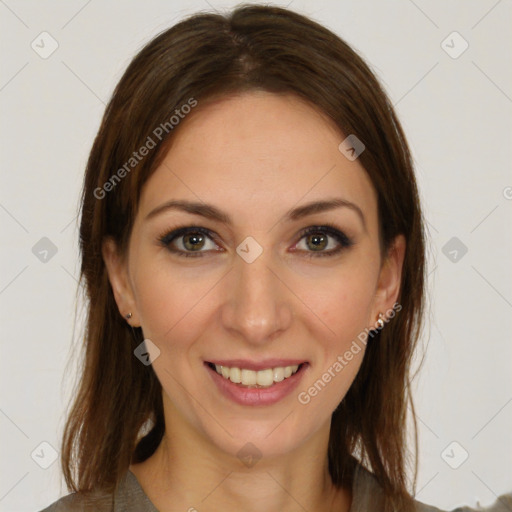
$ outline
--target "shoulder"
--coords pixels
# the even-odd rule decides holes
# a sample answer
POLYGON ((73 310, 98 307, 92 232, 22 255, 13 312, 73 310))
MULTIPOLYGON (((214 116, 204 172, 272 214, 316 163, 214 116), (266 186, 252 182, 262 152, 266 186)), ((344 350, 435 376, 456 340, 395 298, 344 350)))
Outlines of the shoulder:
MULTIPOLYGON (((383 500, 383 494, 382 489, 374 475, 363 467, 362 465, 358 464, 355 471, 353 486, 353 502, 350 512, 372 512, 376 510, 382 510, 383 500)), ((415 512, 512 512, 512 492, 499 497, 491 507, 481 508, 459 507, 450 511, 444 511, 436 507, 415 501, 415 512)))
POLYGON ((40 512, 158 512, 140 486, 134 474, 128 470, 123 477, 115 494, 95 493, 87 497, 77 493, 73 493, 63 497, 56 501, 40 512))
MULTIPOLYGON (((462 506, 447 512, 508 512, 512 511, 512 493, 507 493, 509 494, 504 494, 498 497, 492 505, 488 507, 483 507, 473 508, 466 506, 462 506)), ((416 503, 417 505, 416 512, 446 512, 434 507, 417 502, 416 503)))
POLYGON ((40 512, 112 512, 116 509, 113 508, 113 496, 105 497, 93 496, 85 497, 77 493, 73 493, 59 499, 40 512))

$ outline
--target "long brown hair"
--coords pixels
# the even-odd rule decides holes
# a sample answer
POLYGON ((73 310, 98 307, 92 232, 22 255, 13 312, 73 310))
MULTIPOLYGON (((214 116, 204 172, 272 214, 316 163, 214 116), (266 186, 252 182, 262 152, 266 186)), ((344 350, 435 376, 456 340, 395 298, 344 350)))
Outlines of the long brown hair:
MULTIPOLYGON (((130 464, 143 461, 154 453, 165 431, 161 386, 151 366, 142 365, 132 352, 143 339, 141 328, 132 329, 118 312, 100 249, 105 237, 112 237, 125 256, 142 187, 165 155, 174 131, 169 122, 171 115, 192 99, 200 106, 209 99, 252 90, 296 94, 330 117, 344 135, 355 134, 367 147, 359 157, 376 190, 383 256, 397 234, 404 234, 407 243, 399 299, 402 310, 385 328, 369 341, 363 363, 351 388, 332 416, 328 456, 330 474, 335 485, 343 484, 355 457, 374 473, 386 496, 386 509, 407 510, 411 504, 407 476, 406 420, 408 407, 412 407, 410 391, 410 362, 420 331, 424 300, 424 230, 412 160, 405 137, 389 99, 369 67, 348 44, 320 24, 285 8, 252 5, 240 6, 227 15, 200 13, 189 17, 152 39, 133 59, 118 84, 107 107, 87 163, 81 205, 80 244, 82 258, 81 279, 88 300, 83 362, 78 388, 65 427, 62 445, 61 462, 68 490, 84 494, 90 491, 114 492, 130 464), (133 152, 147 144, 149 136, 157 146, 133 165, 133 152), (160 135, 155 135, 156 127, 167 127, 160 135)), ((414 421, 415 459, 417 454, 416 425, 414 421)))

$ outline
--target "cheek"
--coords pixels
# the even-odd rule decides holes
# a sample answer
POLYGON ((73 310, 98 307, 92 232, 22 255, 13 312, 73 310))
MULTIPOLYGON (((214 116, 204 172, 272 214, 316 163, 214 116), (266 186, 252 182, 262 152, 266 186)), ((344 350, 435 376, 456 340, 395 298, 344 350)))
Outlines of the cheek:
POLYGON ((153 338, 164 341, 186 327, 189 329, 195 325, 194 319, 199 314, 203 300, 220 276, 214 275, 191 268, 180 268, 176 265, 172 266, 168 263, 145 265, 138 273, 135 280, 135 292, 137 308, 140 316, 145 337, 153 338))
POLYGON ((374 276, 366 270, 358 271, 354 268, 333 272, 329 279, 323 279, 316 281, 320 287, 316 293, 309 293, 307 304, 317 314, 317 318, 312 318, 309 328, 312 339, 316 340, 315 363, 308 378, 298 391, 297 400, 319 424, 334 411, 348 391, 361 366, 366 347, 361 335, 369 325, 369 318, 375 286, 374 276))
POLYGON ((333 273, 327 278, 317 281, 317 292, 310 292, 307 296, 312 310, 316 312, 323 322, 329 329, 330 333, 337 342, 342 345, 353 338, 370 325, 370 314, 375 292, 376 280, 375 271, 361 266, 343 269, 333 273))

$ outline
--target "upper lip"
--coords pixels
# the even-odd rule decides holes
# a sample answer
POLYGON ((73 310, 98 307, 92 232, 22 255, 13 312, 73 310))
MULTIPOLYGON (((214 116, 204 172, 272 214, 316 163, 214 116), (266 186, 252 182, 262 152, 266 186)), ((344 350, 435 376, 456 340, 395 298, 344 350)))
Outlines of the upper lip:
POLYGON ((254 361, 243 359, 232 359, 230 360, 208 360, 207 363, 212 363, 215 365, 224 366, 232 368, 234 367, 256 371, 272 368, 299 365, 303 363, 307 363, 307 361, 299 359, 268 359, 260 361, 254 361))

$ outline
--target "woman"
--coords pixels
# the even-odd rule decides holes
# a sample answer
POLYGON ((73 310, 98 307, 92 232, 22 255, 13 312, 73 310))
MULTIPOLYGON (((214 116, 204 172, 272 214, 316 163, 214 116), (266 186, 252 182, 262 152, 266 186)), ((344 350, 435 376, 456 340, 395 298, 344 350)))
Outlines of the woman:
POLYGON ((238 7, 228 16, 201 13, 156 36, 132 61, 118 85, 107 108, 88 161, 83 192, 80 234, 83 278, 89 299, 83 374, 64 433, 61 462, 70 494, 44 510, 211 511, 217 510, 344 511, 438 510, 414 501, 407 481, 406 413, 411 403, 409 368, 421 325, 424 296, 424 242, 423 223, 411 158, 403 131, 390 103, 370 69, 350 47, 327 29, 291 11, 274 7, 238 7))

